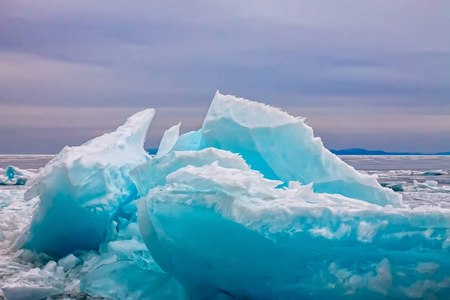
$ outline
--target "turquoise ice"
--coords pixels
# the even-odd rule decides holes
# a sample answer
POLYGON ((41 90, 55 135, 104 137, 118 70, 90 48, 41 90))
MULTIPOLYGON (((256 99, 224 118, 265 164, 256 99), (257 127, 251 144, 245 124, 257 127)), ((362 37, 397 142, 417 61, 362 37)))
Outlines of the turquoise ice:
POLYGON ((400 195, 379 185, 375 176, 359 173, 327 150, 304 121, 272 107, 233 96, 216 93, 201 130, 179 135, 180 124, 170 127, 163 136, 157 155, 152 158, 145 153, 143 146, 147 129, 154 115, 154 110, 145 110, 136 114, 114 132, 94 139, 78 147, 67 147, 35 177, 29 183, 28 199, 38 200, 39 204, 30 226, 16 244, 38 252, 46 252, 54 260, 46 270, 58 270, 58 276, 78 276, 80 289, 90 295, 119 299, 357 299, 364 297, 370 299, 441 298, 450 293, 450 209, 419 206, 413 209, 403 204, 400 195))
POLYGON ((388 296, 395 299, 418 298, 432 294, 439 299, 450 292, 450 266, 449 247, 450 210, 437 209, 384 207, 336 194, 315 193, 311 186, 292 181, 287 189, 276 189, 280 182, 264 179, 260 172, 220 166, 221 160, 201 167, 187 166, 167 175, 165 186, 152 189, 139 205, 139 221, 141 232, 152 256, 162 269, 171 274, 197 299, 210 299, 223 294, 239 298, 258 299, 362 299, 384 299, 388 296))
POLYGON ((294 117, 278 109, 259 103, 228 95, 221 95, 218 91, 213 100, 202 127, 199 131, 182 135, 173 150, 195 150, 211 147, 227 150, 241 155, 252 168, 261 172, 267 179, 281 180, 286 184, 290 181, 298 181, 304 184, 312 183, 315 191, 325 193, 335 193, 381 205, 401 206, 401 197, 390 190, 380 188, 375 177, 361 174, 338 158, 324 147, 320 138, 314 136, 312 128, 305 124, 303 119, 294 117))
POLYGON ((148 127, 154 115, 154 110, 148 109, 135 114, 114 132, 93 139, 78 147, 65 147, 30 183, 30 188, 25 196, 29 199, 39 196, 40 202, 29 229, 21 238, 19 243, 30 249, 46 253, 58 258, 77 250, 87 250, 98 249, 100 243, 106 237, 112 221, 117 215, 125 214, 119 209, 125 204, 138 198, 136 187, 129 174, 132 169, 139 164, 149 160, 143 146, 148 127))

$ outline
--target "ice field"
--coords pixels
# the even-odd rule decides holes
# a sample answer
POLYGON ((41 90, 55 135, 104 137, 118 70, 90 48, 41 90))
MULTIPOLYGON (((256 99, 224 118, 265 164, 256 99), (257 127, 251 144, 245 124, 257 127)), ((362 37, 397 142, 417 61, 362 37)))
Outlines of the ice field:
POLYGON ((150 109, 136 113, 114 132, 98 137, 78 147, 65 147, 57 156, 25 155, 0 155, 0 295, 10 299, 250 299, 447 299, 450 293, 450 156, 336 156, 324 148, 321 141, 303 121, 278 109, 236 97, 217 93, 200 130, 179 136, 180 123, 164 133, 157 155, 151 158, 142 147, 155 111, 150 109))

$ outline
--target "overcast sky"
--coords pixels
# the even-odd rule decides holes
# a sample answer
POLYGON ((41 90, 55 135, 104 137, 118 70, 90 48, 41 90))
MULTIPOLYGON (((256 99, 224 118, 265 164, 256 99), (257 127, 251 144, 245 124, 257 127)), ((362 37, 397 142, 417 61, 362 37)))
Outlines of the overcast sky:
POLYGON ((57 153, 64 145, 76 145, 105 132, 112 131, 133 113, 147 107, 156 108, 156 116, 149 132, 146 148, 156 148, 164 130, 181 121, 183 132, 199 129, 216 90, 277 106, 295 115, 304 116, 328 148, 338 149, 358 147, 391 151, 416 151, 429 152, 450 151, 450 1, 391 1, 261 1, 226 0, 206 1, 28 0, 0 0, 0 153, 57 153))

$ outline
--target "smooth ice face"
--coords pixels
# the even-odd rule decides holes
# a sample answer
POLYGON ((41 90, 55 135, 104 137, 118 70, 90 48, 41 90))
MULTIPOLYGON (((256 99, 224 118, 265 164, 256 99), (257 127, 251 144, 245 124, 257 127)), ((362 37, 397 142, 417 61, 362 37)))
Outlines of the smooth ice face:
POLYGON ((182 135, 173 150, 192 150, 213 147, 230 151, 241 155, 252 168, 261 172, 268 179, 280 180, 287 184, 290 181, 298 181, 304 184, 313 183, 314 190, 318 192, 339 194, 384 206, 390 204, 396 207, 401 206, 401 197, 390 190, 381 187, 374 176, 364 175, 359 173, 325 148, 319 137, 314 137, 312 128, 306 125, 302 119, 294 117, 278 109, 259 103, 228 95, 222 95, 217 92, 211 105, 202 127, 199 132, 182 135))
POLYGON ((179 131, 181 124, 182 123, 178 123, 178 124, 173 126, 164 132, 164 134, 162 138, 157 152, 156 157, 159 157, 164 155, 168 153, 173 147, 176 143, 179 137, 179 131))
POLYGON ((148 160, 148 156, 144 150, 143 145, 148 127, 154 115, 154 109, 148 109, 135 114, 114 132, 95 138, 78 147, 65 147, 32 181, 26 197, 30 199, 38 196, 41 200, 30 227, 17 243, 33 250, 44 252, 55 257, 61 257, 75 250, 89 250, 98 248, 99 244, 106 235, 112 218, 121 213, 120 206, 138 197, 135 185, 131 178, 129 173, 135 166, 148 160))
POLYGON ((339 195, 322 194, 313 192, 310 185, 303 186, 292 181, 287 189, 274 188, 281 182, 265 179, 259 172, 247 169, 220 166, 220 160, 200 167, 189 165, 178 169, 166 176, 166 184, 152 189, 146 197, 140 200, 138 216, 141 234, 153 257, 163 270, 174 276, 186 288, 193 298, 210 299, 219 295, 230 295, 237 298, 264 299, 382 299, 389 297, 398 299, 427 297, 433 295, 438 299, 450 293, 450 256, 450 209, 422 208, 417 209, 384 207, 339 195))

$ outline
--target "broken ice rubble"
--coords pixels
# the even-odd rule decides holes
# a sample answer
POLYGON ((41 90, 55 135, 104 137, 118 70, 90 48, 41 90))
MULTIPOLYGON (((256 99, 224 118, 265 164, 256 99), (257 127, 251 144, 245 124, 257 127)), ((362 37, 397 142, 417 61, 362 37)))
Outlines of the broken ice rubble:
POLYGON ((7 166, 6 169, 0 168, 0 185, 25 185, 27 181, 35 175, 36 174, 28 170, 24 170, 14 166, 7 166))
POLYGON ((419 207, 412 209, 402 204, 400 195, 378 184, 375 176, 361 174, 324 148, 321 141, 303 121, 275 108, 247 100, 217 93, 200 130, 179 136, 180 123, 166 131, 155 158, 148 157, 143 148, 146 132, 154 113, 151 109, 136 114, 114 132, 97 138, 78 147, 65 147, 29 184, 27 199, 40 200, 32 222, 14 245, 50 255, 55 262, 42 270, 68 280, 90 295, 118 299, 359 299, 442 297, 450 292, 450 209, 419 207))

